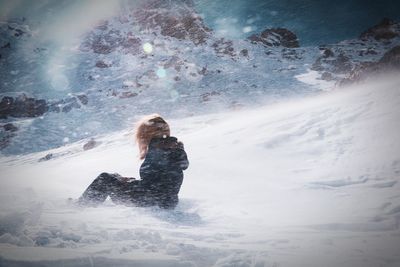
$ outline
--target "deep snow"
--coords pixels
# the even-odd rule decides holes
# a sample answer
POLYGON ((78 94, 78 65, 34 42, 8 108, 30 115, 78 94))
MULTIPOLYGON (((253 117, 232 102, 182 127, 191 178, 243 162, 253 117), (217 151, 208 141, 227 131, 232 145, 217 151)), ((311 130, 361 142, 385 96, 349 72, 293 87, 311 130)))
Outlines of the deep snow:
POLYGON ((97 137, 101 144, 92 150, 82 151, 83 141, 48 151, 20 156, 1 157, 0 234, 0 266, 250 266, 363 266, 400 266, 400 190, 400 143, 399 139, 400 103, 400 78, 394 77, 349 88, 345 88, 302 99, 290 100, 254 109, 249 109, 170 120, 173 134, 184 142, 191 164, 186 173, 180 196, 181 200, 176 210, 166 211, 153 208, 134 208, 115 205, 109 201, 98 208, 77 208, 67 198, 77 198, 94 177, 104 171, 137 177, 140 164, 133 138, 133 129, 97 137), (37 161, 48 153, 53 153, 54 158, 44 162, 37 161))

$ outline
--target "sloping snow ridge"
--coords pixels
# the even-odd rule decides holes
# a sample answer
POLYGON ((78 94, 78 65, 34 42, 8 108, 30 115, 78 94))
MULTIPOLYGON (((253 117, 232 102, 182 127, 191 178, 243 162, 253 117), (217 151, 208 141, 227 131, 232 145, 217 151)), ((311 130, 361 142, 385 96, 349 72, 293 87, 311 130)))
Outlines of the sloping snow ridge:
POLYGON ((259 267, 264 266, 332 266, 353 267, 400 266, 400 229, 400 152, 399 130, 400 112, 400 78, 394 77, 301 99, 285 101, 263 107, 170 120, 172 133, 184 142, 191 164, 186 172, 177 210, 169 211, 152 208, 139 208, 120 206, 108 201, 98 208, 76 207, 68 198, 76 199, 90 182, 102 171, 117 172, 125 176, 138 176, 139 161, 133 138, 133 129, 97 137, 101 144, 91 150, 82 151, 82 141, 39 153, 1 158, 0 233, 0 266, 225 266, 259 267), (54 154, 49 161, 37 162, 48 153, 54 154))

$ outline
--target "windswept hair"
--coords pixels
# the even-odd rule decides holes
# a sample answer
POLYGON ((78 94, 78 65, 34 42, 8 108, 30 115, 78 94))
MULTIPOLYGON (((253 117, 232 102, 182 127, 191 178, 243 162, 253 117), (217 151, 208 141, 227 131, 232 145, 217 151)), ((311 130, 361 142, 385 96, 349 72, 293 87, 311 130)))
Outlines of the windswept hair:
POLYGON ((135 138, 138 145, 140 159, 144 159, 147 153, 149 144, 152 138, 161 138, 170 136, 170 130, 169 126, 165 120, 158 114, 152 114, 142 118, 136 125, 136 134, 135 138))

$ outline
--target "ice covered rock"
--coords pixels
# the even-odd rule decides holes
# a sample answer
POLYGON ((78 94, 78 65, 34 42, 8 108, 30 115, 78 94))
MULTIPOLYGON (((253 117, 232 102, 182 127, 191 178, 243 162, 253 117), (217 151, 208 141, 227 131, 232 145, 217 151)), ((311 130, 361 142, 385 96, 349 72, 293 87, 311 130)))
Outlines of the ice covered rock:
POLYGON ((340 85, 345 85, 356 82, 359 82, 366 79, 371 76, 382 73, 385 73, 393 71, 400 71, 400 46, 396 46, 384 54, 380 60, 376 62, 364 62, 359 64, 350 72, 349 76, 344 79, 340 81, 340 85))
POLYGON ((83 94, 80 94, 76 95, 76 96, 80 102, 81 104, 86 105, 87 105, 89 101, 87 95, 83 94))
POLYGON ((259 43, 267 47, 275 47, 280 46, 288 48, 295 48, 299 47, 299 42, 297 37, 296 34, 287 29, 283 28, 270 28, 272 29, 267 29, 262 32, 259 34, 254 34, 247 38, 253 43, 259 43))
POLYGON ((236 55, 233 45, 233 42, 229 40, 224 40, 226 39, 222 38, 220 39, 219 39, 212 44, 212 46, 217 54, 220 55, 227 55, 233 57, 237 56, 236 55))
POLYGON ((303 57, 304 51, 299 51, 301 50, 297 49, 284 48, 281 53, 282 57, 289 60, 299 60, 303 59, 303 57))
POLYGON ((119 96, 120 99, 129 98, 130 98, 134 97, 138 95, 138 93, 130 91, 124 91, 120 93, 119 96))
POLYGON ((378 63, 381 65, 385 66, 387 68, 391 68, 400 69, 400 45, 399 45, 397 46, 396 46, 384 54, 383 56, 378 63))
POLYGON ((10 116, 18 118, 23 117, 37 117, 42 115, 48 111, 47 101, 43 99, 36 99, 31 97, 27 97, 24 93, 14 98, 7 96, 3 97, 0 103, 0 118, 4 119, 10 116))
MULTIPOLYGON (((122 50, 125 54, 129 53, 135 55, 141 53, 141 39, 133 35, 131 31, 127 32, 122 31, 115 27, 115 25, 110 25, 110 21, 102 21, 90 32, 89 32, 81 46, 80 49, 85 52, 92 51, 96 54, 100 54, 104 55, 109 54, 117 50, 122 50)), ((104 68, 110 65, 102 61, 97 61, 96 67, 104 68)))
POLYGON ((196 45, 205 43, 209 37, 212 30, 205 26, 201 17, 197 13, 194 8, 194 3, 190 0, 169 1, 153 0, 145 2, 133 12, 133 16, 142 29, 157 32, 159 28, 161 35, 175 38, 181 40, 190 40, 196 45))
POLYGON ((373 27, 362 33, 359 39, 343 41, 337 44, 326 45, 320 46, 321 54, 312 65, 311 69, 321 73, 320 79, 328 81, 336 81, 338 85, 343 85, 364 80, 371 75, 393 70, 398 69, 400 64, 399 61, 400 24, 392 20, 384 18, 381 23, 373 27))
POLYGON ((65 112, 65 113, 69 112, 74 108, 78 109, 82 107, 82 105, 87 105, 89 100, 86 94, 79 94, 78 95, 74 95, 61 100, 53 101, 48 104, 48 111, 53 112, 57 112, 57 113, 61 112, 65 112))
POLYGON ((392 39, 396 37, 400 36, 400 25, 394 21, 388 18, 384 18, 380 23, 370 28, 361 34, 360 37, 361 40, 367 40, 371 38, 372 38, 378 41, 383 41, 392 39))
POLYGON ((87 151, 86 150, 94 149, 93 148, 98 145, 98 141, 97 143, 92 137, 88 142, 84 144, 83 149, 83 150, 87 151))
POLYGON ((311 68, 312 70, 321 71, 326 71, 335 73, 340 74, 348 73, 353 68, 353 64, 348 56, 343 53, 345 52, 339 51, 339 54, 335 54, 331 49, 323 47, 322 49, 321 47, 321 56, 319 56, 313 64, 311 68))
POLYGON ((54 155, 51 153, 46 154, 44 157, 43 157, 38 160, 38 162, 48 161, 48 160, 52 159, 54 155))
POLYGON ((107 68, 111 66, 112 65, 108 64, 102 60, 100 60, 96 62, 95 66, 99 68, 107 68))
MULTIPOLYGON (((150 32, 155 35, 160 34, 167 37, 172 37, 181 40, 190 40, 196 45, 204 43, 210 36, 211 30, 205 26, 201 17, 197 14, 191 1, 184 0, 178 1, 167 1, 154 0, 150 1, 144 1, 133 8, 129 8, 118 16, 107 21, 103 21, 96 26, 86 37, 86 39, 81 46, 81 50, 86 51, 92 51, 97 54, 107 55, 115 51, 119 51, 123 53, 135 55, 144 54, 143 47, 145 43, 142 39, 137 36, 138 32, 150 32), (121 25, 128 25, 133 30, 121 30, 121 25)), ((106 68, 109 64, 97 61, 96 67, 102 68, 106 68)))

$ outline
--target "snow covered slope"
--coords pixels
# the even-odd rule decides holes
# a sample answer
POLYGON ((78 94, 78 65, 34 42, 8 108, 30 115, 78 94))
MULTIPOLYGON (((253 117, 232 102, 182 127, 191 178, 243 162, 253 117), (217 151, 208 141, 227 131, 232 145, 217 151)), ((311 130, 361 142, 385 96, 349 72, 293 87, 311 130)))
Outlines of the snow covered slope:
POLYGON ((182 200, 175 211, 165 211, 154 208, 133 208, 115 205, 108 201, 99 208, 78 208, 67 201, 68 197, 77 198, 94 177, 104 171, 138 177, 139 162, 132 129, 98 138, 101 143, 93 149, 84 152, 80 142, 49 151, 26 155, 0 158, 1 173, 0 218, 0 266, 283 266, 334 266, 351 267, 400 266, 400 229, 400 152, 399 130, 400 112, 400 79, 396 77, 356 87, 338 90, 299 100, 293 100, 250 110, 243 110, 193 117, 170 121, 173 134, 184 141, 191 165, 186 173, 180 196, 182 200), (49 152, 53 155, 50 160, 37 162, 49 152))

